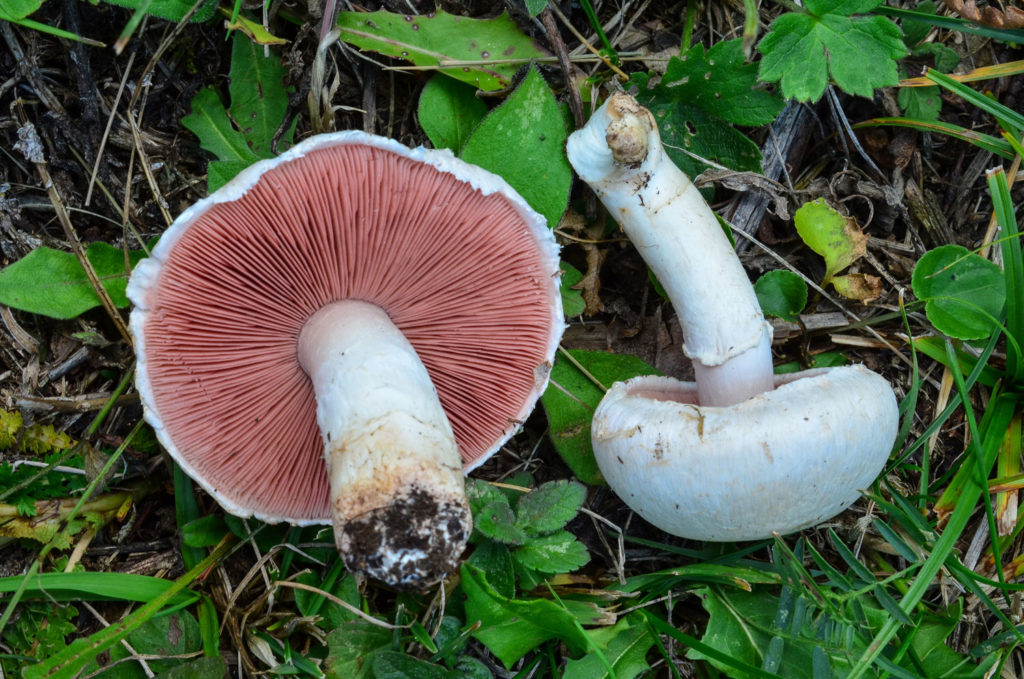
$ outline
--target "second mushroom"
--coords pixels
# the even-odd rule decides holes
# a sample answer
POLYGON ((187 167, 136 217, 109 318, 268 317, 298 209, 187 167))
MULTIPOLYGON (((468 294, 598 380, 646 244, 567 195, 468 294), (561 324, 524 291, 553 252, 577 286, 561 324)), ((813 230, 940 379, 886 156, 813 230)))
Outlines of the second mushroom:
POLYGON ((579 176, 589 184, 628 236, 665 289, 681 320, 686 354, 693 361, 695 384, 664 377, 641 377, 613 385, 598 406, 591 426, 595 457, 609 485, 641 516, 669 533, 692 539, 723 541, 758 539, 793 532, 831 518, 853 503, 882 470, 897 434, 898 410, 894 393, 885 379, 860 365, 773 376, 770 325, 765 321, 752 286, 718 220, 690 180, 666 156, 653 115, 625 93, 615 93, 568 142, 568 158, 579 176))

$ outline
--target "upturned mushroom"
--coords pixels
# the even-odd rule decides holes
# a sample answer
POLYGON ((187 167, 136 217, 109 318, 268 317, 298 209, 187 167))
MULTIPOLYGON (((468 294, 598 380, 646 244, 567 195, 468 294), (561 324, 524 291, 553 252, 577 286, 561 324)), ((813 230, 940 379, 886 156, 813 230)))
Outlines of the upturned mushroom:
POLYGON ((137 383, 147 418, 170 455, 231 514, 302 525, 333 523, 337 545, 347 566, 400 588, 424 588, 455 568, 472 528, 463 476, 501 447, 527 417, 547 382, 548 370, 564 325, 560 304, 557 245, 544 220, 500 178, 442 151, 408 148, 396 142, 354 131, 311 137, 274 160, 262 161, 182 213, 132 275, 127 293, 136 306, 130 318, 138 356, 137 383))
POLYGON ((873 483, 886 462, 897 433, 898 410, 894 393, 885 379, 861 365, 812 370, 789 375, 773 376, 770 325, 765 321, 752 286, 718 220, 690 180, 666 156, 653 115, 625 93, 615 93, 568 142, 568 158, 579 176, 590 185, 662 284, 679 317, 684 335, 684 352, 692 360, 696 384, 665 377, 639 377, 613 385, 597 407, 592 424, 593 453, 607 482, 631 508, 660 529, 685 538, 719 541, 748 540, 789 533, 827 520, 852 504, 873 483))

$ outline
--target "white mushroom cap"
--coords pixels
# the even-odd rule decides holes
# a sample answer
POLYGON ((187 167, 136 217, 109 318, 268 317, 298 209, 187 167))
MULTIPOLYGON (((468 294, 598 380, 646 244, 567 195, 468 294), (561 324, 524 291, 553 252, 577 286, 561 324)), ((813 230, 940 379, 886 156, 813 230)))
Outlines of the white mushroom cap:
POLYGON ((718 541, 752 540, 790 533, 831 518, 855 502, 863 489, 869 488, 887 459, 898 428, 898 408, 891 388, 885 379, 861 365, 777 375, 775 389, 728 408, 697 406, 696 385, 666 377, 640 377, 613 385, 599 405, 593 421, 592 435, 596 459, 607 482, 632 509, 661 530, 684 538, 718 541))

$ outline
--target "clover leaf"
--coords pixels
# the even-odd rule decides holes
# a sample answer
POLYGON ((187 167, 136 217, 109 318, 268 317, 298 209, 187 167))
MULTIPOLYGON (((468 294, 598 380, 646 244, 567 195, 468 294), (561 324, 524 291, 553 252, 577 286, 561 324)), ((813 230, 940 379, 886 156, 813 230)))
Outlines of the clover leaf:
POLYGON ((732 169, 760 171, 761 154, 756 144, 736 129, 732 125, 757 126, 771 123, 784 106, 779 96, 760 86, 757 80, 757 66, 744 61, 741 39, 718 42, 705 53, 703 45, 697 44, 679 58, 671 58, 658 84, 652 84, 653 73, 635 73, 628 84, 638 88, 637 100, 649 109, 655 117, 669 156, 687 174, 694 176, 706 168, 682 149, 702 158, 712 159, 732 169))
POLYGON ((893 85, 898 82, 897 60, 907 53, 898 27, 886 17, 863 15, 881 4, 881 0, 806 0, 803 11, 785 13, 775 20, 758 47, 763 56, 758 77, 765 82, 779 82, 784 96, 802 101, 815 101, 821 97, 830 79, 840 88, 851 94, 870 97, 876 88, 893 85))

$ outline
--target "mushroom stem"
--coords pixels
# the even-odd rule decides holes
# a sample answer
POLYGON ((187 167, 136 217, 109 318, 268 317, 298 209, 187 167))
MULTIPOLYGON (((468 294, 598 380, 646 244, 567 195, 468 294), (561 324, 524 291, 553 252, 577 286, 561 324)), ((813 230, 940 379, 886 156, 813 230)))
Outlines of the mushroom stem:
POLYGON ((300 334, 298 346, 299 361, 313 382, 331 490, 331 504, 337 545, 348 568, 405 588, 423 588, 439 581, 456 566, 471 531, 471 517, 465 492, 462 463, 451 426, 427 371, 411 344, 380 307, 366 302, 349 300, 328 304, 308 319, 300 334))
POLYGON ((579 176, 589 184, 627 235, 661 283, 681 320, 685 344, 684 352, 693 361, 701 406, 729 406, 772 389, 771 326, 765 321, 752 286, 718 220, 689 178, 672 163, 665 153, 653 115, 624 92, 611 95, 582 129, 570 136, 567 147, 568 158, 579 176))

